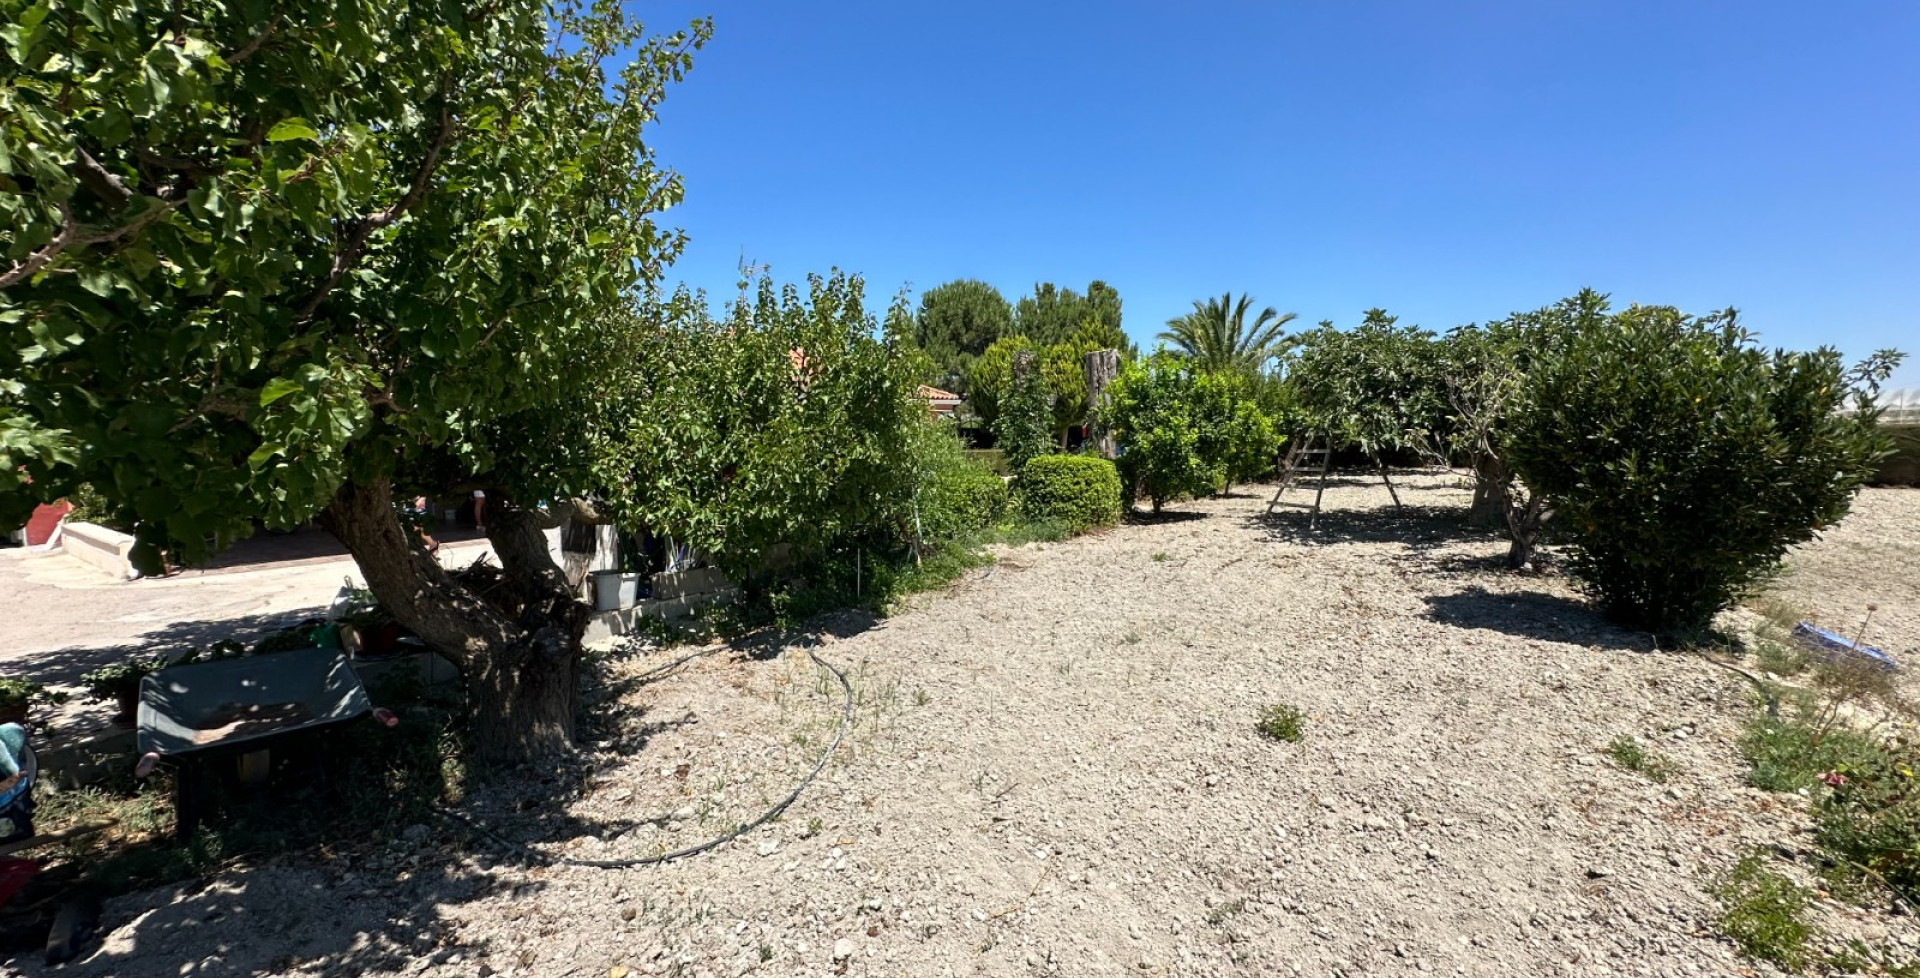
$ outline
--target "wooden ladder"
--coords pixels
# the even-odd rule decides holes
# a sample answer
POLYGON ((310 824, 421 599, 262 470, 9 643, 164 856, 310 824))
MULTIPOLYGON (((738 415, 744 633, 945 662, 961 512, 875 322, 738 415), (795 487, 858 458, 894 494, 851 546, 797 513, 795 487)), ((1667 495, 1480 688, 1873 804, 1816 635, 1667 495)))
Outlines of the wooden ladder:
POLYGON ((1281 475, 1278 489, 1266 508, 1269 515, 1282 508, 1310 509, 1309 529, 1313 529, 1321 509, 1321 500, 1326 487, 1332 454, 1331 441, 1325 436, 1308 432, 1291 440, 1290 447, 1281 462, 1281 475), (1318 482, 1312 503, 1283 501, 1283 497, 1303 473, 1317 476, 1318 482))
MULTIPOLYGON (((1333 445, 1330 436, 1314 433, 1306 433, 1291 440, 1291 447, 1281 462, 1281 476, 1279 486, 1267 508, 1269 514, 1280 508, 1297 508, 1310 510, 1308 529, 1315 530, 1324 492, 1328 482, 1333 445), (1283 496, 1302 474, 1317 476, 1317 482, 1312 503, 1283 501, 1283 496)), ((1377 454, 1371 454, 1374 467, 1386 486, 1397 510, 1404 507, 1382 461, 1377 454)))

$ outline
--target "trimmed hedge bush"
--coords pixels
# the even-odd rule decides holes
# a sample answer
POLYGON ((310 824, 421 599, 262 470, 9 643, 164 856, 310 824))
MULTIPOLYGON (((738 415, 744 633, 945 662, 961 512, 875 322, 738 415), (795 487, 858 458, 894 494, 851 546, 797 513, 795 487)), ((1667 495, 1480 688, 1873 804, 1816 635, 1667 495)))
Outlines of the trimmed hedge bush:
POLYGON ((1121 485, 1115 465, 1106 459, 1081 455, 1047 455, 1030 460, 1021 471, 1018 480, 1018 493, 1023 516, 1032 522, 1061 524, 1076 533, 1098 526, 1109 526, 1118 522, 1121 512, 1121 485))
POLYGON ((965 464, 940 472, 929 488, 929 497, 921 513, 923 535, 930 540, 953 539, 965 534, 995 525, 1005 513, 1009 499, 1006 480, 968 459, 965 464))

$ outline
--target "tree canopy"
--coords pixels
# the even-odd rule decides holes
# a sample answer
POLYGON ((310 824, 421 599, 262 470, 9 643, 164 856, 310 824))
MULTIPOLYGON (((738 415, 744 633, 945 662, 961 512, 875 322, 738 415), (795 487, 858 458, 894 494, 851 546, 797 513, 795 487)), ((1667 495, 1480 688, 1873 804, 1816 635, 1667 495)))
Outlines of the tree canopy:
POLYGON ((915 342, 931 361, 934 384, 964 394, 968 365, 998 339, 1013 332, 1012 308, 1002 294, 990 284, 974 279, 958 279, 932 288, 922 294, 915 325, 915 342))
POLYGON ((604 311, 631 304, 681 247, 651 216, 681 199, 681 181, 657 162, 641 133, 711 31, 705 20, 668 36, 651 36, 613 5, 309 3, 281 10, 200 0, 86 0, 60 8, 3 0, 6 17, 0 62, 0 336, 0 509, 12 513, 90 482, 138 521, 139 559, 151 567, 161 546, 190 561, 259 520, 276 527, 318 517, 346 542, 383 605, 465 669, 474 705, 491 716, 478 744, 485 755, 557 748, 571 738, 571 681, 584 619, 558 582, 537 529, 515 505, 584 489, 585 466, 513 463, 581 435, 559 408, 609 372, 604 311), (453 582, 398 525, 391 487, 429 467, 489 489, 489 525, 514 595, 490 600, 453 582))
POLYGON ((1067 341, 1075 334, 1090 329, 1118 339, 1107 348, 1126 349, 1128 345, 1122 330, 1122 308, 1119 293, 1104 281, 1096 280, 1090 283, 1084 295, 1050 282, 1037 283, 1032 293, 1019 299, 1014 308, 1014 329, 1042 346, 1049 346, 1067 341))
POLYGON ((1309 427, 1372 452, 1401 447, 1433 448, 1437 432, 1447 415, 1443 363, 1433 332, 1398 324, 1397 318, 1378 308, 1367 311, 1358 327, 1343 331, 1326 322, 1300 335, 1287 364, 1287 383, 1293 388, 1297 404, 1309 427))
POLYGON ((1169 321, 1159 338, 1190 359, 1202 370, 1256 373, 1281 352, 1286 325, 1298 317, 1293 313, 1280 314, 1272 307, 1261 308, 1248 323, 1253 298, 1245 293, 1236 300, 1230 290, 1219 298, 1193 302, 1193 311, 1169 321))

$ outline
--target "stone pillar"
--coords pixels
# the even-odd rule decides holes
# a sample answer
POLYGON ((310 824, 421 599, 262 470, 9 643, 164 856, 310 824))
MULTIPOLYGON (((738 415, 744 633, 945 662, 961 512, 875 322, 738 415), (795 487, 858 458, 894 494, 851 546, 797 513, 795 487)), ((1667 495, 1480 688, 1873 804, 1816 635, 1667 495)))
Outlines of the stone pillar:
POLYGON ((1110 459, 1116 456, 1116 447, 1110 432, 1098 420, 1098 415, 1104 407, 1106 387, 1116 378, 1119 367, 1119 354, 1117 350, 1108 349, 1089 352, 1083 359, 1083 369, 1088 387, 1088 413, 1090 421, 1089 440, 1097 445, 1103 457, 1110 459))

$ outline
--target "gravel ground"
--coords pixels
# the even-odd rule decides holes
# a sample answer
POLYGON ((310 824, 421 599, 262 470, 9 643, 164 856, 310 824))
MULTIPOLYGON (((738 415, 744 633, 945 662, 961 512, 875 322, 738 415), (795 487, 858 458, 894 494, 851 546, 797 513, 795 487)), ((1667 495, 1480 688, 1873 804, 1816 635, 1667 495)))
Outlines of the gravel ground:
MULTIPOLYGON (((476 817, 549 853, 599 859, 648 855, 705 838, 755 814, 803 775, 837 724, 839 687, 806 658, 807 646, 848 670, 857 691, 856 724, 820 778, 779 821, 717 851, 661 867, 617 871, 508 862, 451 823, 416 827, 375 855, 239 870, 214 881, 110 901, 104 947, 60 974, 781 975, 1704 975, 1763 974, 1717 935, 1705 882, 1753 845, 1796 854, 1810 845, 1799 800, 1745 788, 1736 743, 1749 692, 1738 676, 1604 624, 1557 577, 1498 572, 1503 542, 1458 529, 1467 494, 1449 477, 1408 477, 1406 513, 1364 479, 1330 490, 1320 532, 1304 534, 1299 516, 1264 517, 1264 492, 1185 505, 1161 520, 1002 553, 997 564, 881 623, 842 617, 816 633, 716 652, 651 678, 670 653, 617 656, 603 739, 585 770, 536 775, 471 807, 476 817), (1618 734, 1637 735, 1680 765, 1664 786, 1612 766, 1601 749, 1618 734), (1253 730, 1260 706, 1293 703, 1310 715, 1302 744, 1268 742, 1253 730)), ((1893 650, 1920 644, 1920 492, 1875 489, 1837 533, 1797 555, 1788 586, 1828 616, 1877 599, 1876 634, 1893 650)), ((1914 921, 1822 906, 1826 925, 1920 953, 1914 921)))

